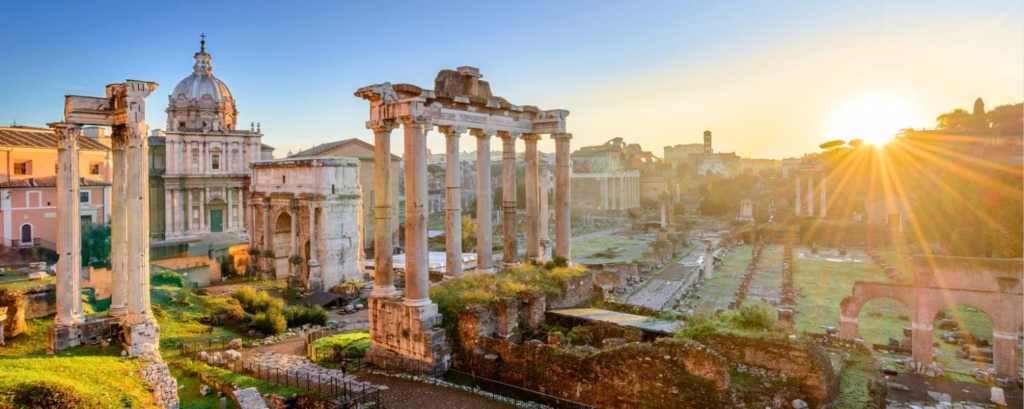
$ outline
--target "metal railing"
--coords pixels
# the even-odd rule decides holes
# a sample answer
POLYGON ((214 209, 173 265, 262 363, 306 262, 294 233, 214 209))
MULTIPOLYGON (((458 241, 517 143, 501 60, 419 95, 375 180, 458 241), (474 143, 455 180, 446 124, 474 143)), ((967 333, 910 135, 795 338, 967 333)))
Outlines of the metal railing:
POLYGON ((234 372, 271 383, 305 390, 319 395, 332 397, 338 408, 361 407, 357 405, 373 404, 377 408, 381 407, 381 393, 385 390, 380 387, 366 383, 335 376, 327 376, 300 371, 287 370, 255 363, 235 361, 227 366, 234 372))
POLYGON ((230 341, 217 337, 211 338, 195 339, 184 341, 179 341, 178 347, 179 355, 186 358, 195 359, 198 357, 201 352, 225 349, 229 347, 230 341))

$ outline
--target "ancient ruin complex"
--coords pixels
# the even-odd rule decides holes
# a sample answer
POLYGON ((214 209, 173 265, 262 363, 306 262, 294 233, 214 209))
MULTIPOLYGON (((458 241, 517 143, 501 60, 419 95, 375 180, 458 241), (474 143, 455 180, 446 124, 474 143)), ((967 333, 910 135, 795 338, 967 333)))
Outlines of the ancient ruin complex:
MULTIPOLYGON (((361 88, 354 95, 370 101, 370 117, 366 124, 375 134, 376 163, 375 172, 375 249, 392 249, 389 223, 393 210, 387 188, 391 176, 388 164, 391 131, 401 125, 404 129, 405 162, 406 259, 404 300, 399 300, 395 286, 390 252, 375 251, 375 285, 370 302, 372 347, 367 358, 380 363, 393 358, 410 359, 421 363, 424 371, 448 366, 450 349, 445 340, 444 330, 437 328, 442 318, 428 296, 427 233, 426 136, 435 126, 445 135, 448 159, 446 230, 448 238, 461 237, 460 183, 455 167, 459 162, 459 137, 467 131, 477 139, 477 173, 483 175, 490 170, 490 138, 497 136, 503 140, 503 206, 506 217, 503 223, 504 253, 501 261, 507 265, 517 263, 515 210, 516 200, 514 159, 516 138, 526 141, 527 259, 535 260, 541 257, 540 196, 537 144, 541 134, 550 134, 556 143, 555 202, 556 240, 554 254, 568 260, 570 255, 570 134, 565 133, 566 110, 541 110, 534 106, 518 106, 492 94, 490 86, 475 67, 461 67, 456 70, 442 70, 436 77, 434 91, 413 85, 384 83, 361 88)), ((493 272, 490 217, 478 217, 478 272, 493 272)), ((490 215, 492 189, 489 177, 477 177, 477 215, 490 215)), ((449 275, 461 275, 461 245, 449 244, 447 248, 449 275)))

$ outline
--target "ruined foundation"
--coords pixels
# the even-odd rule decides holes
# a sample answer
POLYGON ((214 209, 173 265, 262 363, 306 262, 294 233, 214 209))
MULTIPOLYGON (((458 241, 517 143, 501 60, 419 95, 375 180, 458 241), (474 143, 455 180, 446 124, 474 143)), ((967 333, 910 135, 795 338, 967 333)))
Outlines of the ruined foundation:
POLYGON ((407 372, 428 373, 445 370, 449 366, 451 350, 445 339, 445 330, 438 328, 442 319, 436 304, 415 307, 405 305, 399 299, 371 298, 369 302, 370 326, 370 333, 373 344, 366 354, 367 362, 382 368, 399 370, 407 372))

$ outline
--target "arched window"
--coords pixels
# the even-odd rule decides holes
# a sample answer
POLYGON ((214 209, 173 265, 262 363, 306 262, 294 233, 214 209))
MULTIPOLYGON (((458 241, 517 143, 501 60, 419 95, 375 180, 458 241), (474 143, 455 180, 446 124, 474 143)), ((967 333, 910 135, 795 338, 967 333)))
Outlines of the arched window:
POLYGON ((21 242, 24 246, 24 244, 31 244, 33 241, 33 228, 31 224, 23 224, 21 227, 21 242))

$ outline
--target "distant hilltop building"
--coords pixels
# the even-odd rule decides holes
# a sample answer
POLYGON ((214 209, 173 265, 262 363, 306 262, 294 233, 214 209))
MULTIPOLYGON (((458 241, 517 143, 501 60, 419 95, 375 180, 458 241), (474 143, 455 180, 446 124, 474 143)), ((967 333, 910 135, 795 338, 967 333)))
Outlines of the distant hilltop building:
POLYGON ((210 241, 199 249, 204 255, 211 246, 222 248, 247 242, 249 216, 247 218, 251 163, 273 158, 273 148, 261 143, 263 134, 257 124, 251 122, 248 128, 239 129, 239 111, 228 87, 212 74, 211 55, 205 52, 205 39, 194 58, 193 72, 176 85, 168 99, 166 132, 149 136, 152 154, 150 178, 152 247, 210 241), (210 234, 219 234, 214 238, 206 239, 210 234))

